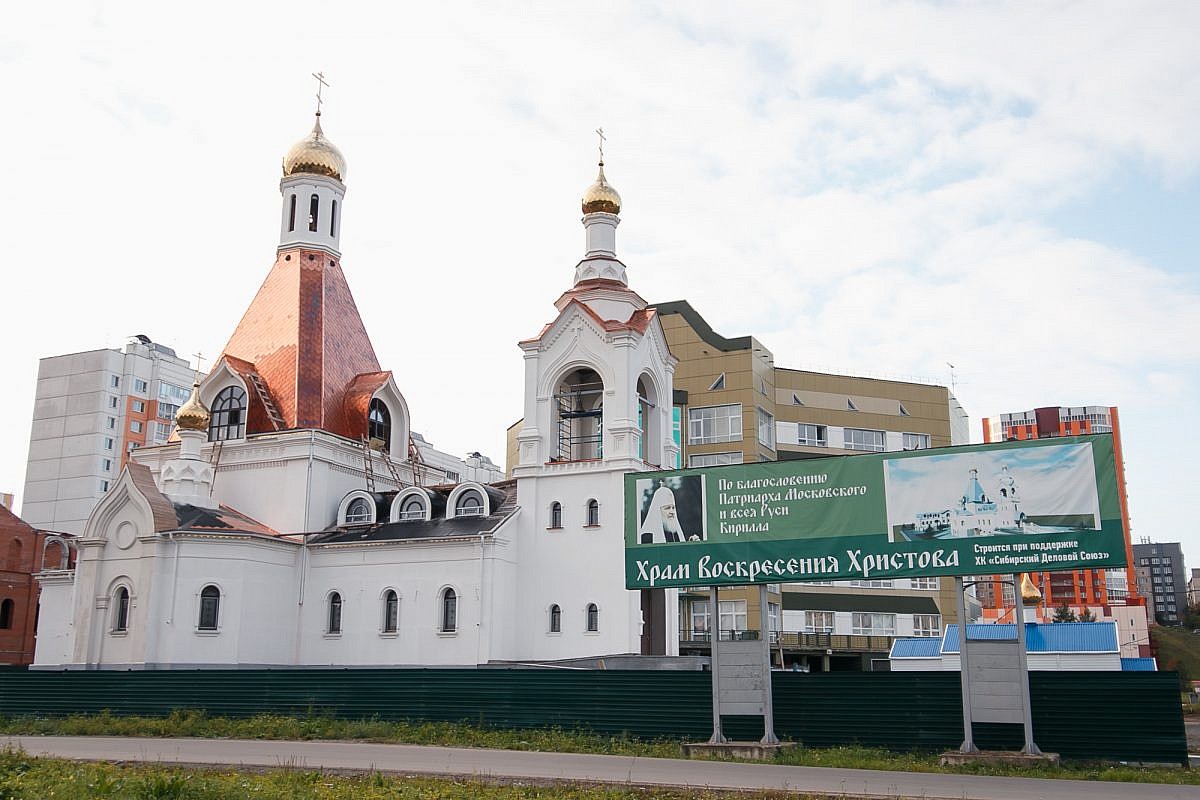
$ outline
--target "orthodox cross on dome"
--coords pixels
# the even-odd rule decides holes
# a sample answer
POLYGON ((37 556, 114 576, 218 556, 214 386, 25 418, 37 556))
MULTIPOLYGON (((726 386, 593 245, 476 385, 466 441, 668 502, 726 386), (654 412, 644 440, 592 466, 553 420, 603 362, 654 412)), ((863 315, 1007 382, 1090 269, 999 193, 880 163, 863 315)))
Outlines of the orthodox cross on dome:
POLYGON ((199 374, 201 370, 202 366, 202 362, 204 358, 201 352, 198 352, 191 355, 196 359, 195 380, 199 381, 199 374))
POLYGON ((325 79, 322 70, 312 74, 312 77, 316 79, 318 83, 317 94, 316 92, 317 106, 317 116, 320 116, 321 112, 321 108, 323 101, 322 94, 323 88, 328 88, 329 85, 325 79))
POLYGON ((595 130, 595 132, 599 138, 599 150, 600 164, 602 165, 604 161, 604 152, 603 150, 606 139, 602 127, 595 130))

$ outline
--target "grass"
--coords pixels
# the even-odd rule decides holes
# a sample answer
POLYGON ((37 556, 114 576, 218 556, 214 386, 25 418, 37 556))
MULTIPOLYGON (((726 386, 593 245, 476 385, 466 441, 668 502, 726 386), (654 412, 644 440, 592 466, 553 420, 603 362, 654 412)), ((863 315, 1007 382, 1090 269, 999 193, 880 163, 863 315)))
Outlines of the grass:
POLYGON ((1160 626, 1151 626, 1151 638, 1156 651, 1159 668, 1178 671, 1182 681, 1200 680, 1200 635, 1193 634, 1188 626, 1160 626))
MULTIPOLYGON (((27 735, 181 737, 279 740, 352 740, 378 742, 650 757, 678 758, 681 750, 677 741, 641 740, 626 736, 604 736, 584 731, 555 729, 527 730, 490 729, 463 723, 417 723, 374 720, 346 720, 320 716, 300 717, 261 715, 245 718, 211 717, 201 711, 177 711, 166 717, 117 716, 107 713, 50 718, 32 717, 0 718, 0 735, 27 735)), ((798 747, 781 752, 775 763, 791 765, 923 772, 1200 785, 1200 770, 1140 767, 1067 760, 1060 767, 1044 766, 1025 768, 1003 765, 940 766, 937 753, 898 753, 876 748, 846 746, 821 749, 798 747)))
MULTIPOLYGON (((443 800, 516 800, 520 798, 565 798, 569 800, 704 800, 726 797, 797 798, 792 794, 764 793, 757 794, 634 787, 603 787, 576 785, 487 784, 475 781, 375 774, 363 776, 344 776, 304 770, 273 770, 261 772, 243 772, 228 770, 187 770, 158 766, 123 766, 32 757, 10 750, 0 752, 0 800, 107 800, 223 800, 227 798, 260 798, 264 800, 443 800)), ((816 796, 806 795, 807 800, 819 800, 816 796)))

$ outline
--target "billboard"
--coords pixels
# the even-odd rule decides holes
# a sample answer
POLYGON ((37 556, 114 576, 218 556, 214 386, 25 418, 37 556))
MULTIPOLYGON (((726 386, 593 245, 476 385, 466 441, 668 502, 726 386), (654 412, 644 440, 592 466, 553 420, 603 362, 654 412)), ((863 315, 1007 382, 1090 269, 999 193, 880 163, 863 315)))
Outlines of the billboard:
POLYGON ((625 475, 626 586, 631 589, 930 576, 951 576, 1125 566, 1126 561, 1112 438, 1106 434, 970 446, 632 474, 625 475))

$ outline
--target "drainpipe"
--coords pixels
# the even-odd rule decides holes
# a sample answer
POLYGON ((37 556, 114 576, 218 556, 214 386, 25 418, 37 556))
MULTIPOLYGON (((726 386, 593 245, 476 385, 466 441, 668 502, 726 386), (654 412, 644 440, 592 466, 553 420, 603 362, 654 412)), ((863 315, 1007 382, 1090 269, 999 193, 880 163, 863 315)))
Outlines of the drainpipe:
POLYGON ((484 555, 485 535, 480 532, 479 539, 479 620, 477 626, 477 664, 482 663, 483 642, 485 633, 491 626, 484 626, 484 605, 485 601, 484 580, 484 572, 485 568, 484 555))

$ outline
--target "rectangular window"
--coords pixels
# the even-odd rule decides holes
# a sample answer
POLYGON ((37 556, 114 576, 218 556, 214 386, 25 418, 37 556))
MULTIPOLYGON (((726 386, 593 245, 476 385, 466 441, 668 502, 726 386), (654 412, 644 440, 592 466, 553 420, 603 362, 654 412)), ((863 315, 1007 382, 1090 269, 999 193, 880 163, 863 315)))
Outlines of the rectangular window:
POLYGON ((834 612, 830 611, 807 611, 805 614, 805 633, 833 633, 834 629, 834 612))
POLYGON ((445 479, 447 483, 457 483, 460 477, 459 473, 452 471, 447 470, 444 474, 445 474, 445 479))
POLYGON ((776 449, 774 416, 760 407, 756 407, 757 430, 759 443, 771 449, 776 449))
POLYGON ((768 619, 769 631, 776 632, 780 630, 780 608, 779 604, 773 603, 768 603, 768 619))
POLYGON ((104 437, 104 448, 111 451, 114 447, 114 439, 110 437, 104 437))
POLYGON ((142 379, 136 378, 134 380, 134 391, 141 394, 144 394, 148 392, 148 382, 142 379))
POLYGON ((727 452, 723 453, 698 454, 690 455, 688 459, 688 468, 708 467, 743 463, 743 454, 740 452, 727 452))
POLYGON ((109 396, 109 408, 114 409, 118 408, 119 402, 117 396, 109 396))
POLYGON ((931 446, 931 437, 929 434, 909 433, 903 433, 903 449, 906 451, 910 450, 929 449, 931 446))
POLYGON ((106 423, 108 429, 115 429, 116 425, 116 417, 108 417, 106 423))
POLYGON ((107 492, 110 484, 108 480, 103 480, 99 483, 101 483, 101 492, 107 492))
POLYGON ((131 432, 137 433, 141 433, 143 430, 143 423, 137 420, 133 420, 130 424, 130 428, 131 432))
POLYGON ((727 405, 689 409, 689 444, 700 444, 724 442, 742 441, 742 409, 740 404, 727 405))
POLYGON ((118 388, 120 385, 120 377, 114 375, 110 377, 110 386, 113 388, 118 388))
POLYGON ((158 387, 158 399, 160 403, 168 403, 177 406, 184 404, 190 396, 190 389, 171 384, 164 381, 160 381, 158 387))
POLYGON ((884 580, 854 580, 846 581, 845 584, 852 587, 869 588, 893 588, 894 581, 889 579, 884 580))
POLYGON ((112 467, 112 460, 107 458, 102 460, 102 470, 106 472, 111 471, 112 467))
POLYGON ((720 630, 725 631, 742 631, 747 630, 747 600, 722 600, 720 604, 720 630))
POLYGON ((885 435, 884 431, 844 428, 844 449, 874 452, 885 452, 885 435))
POLYGON ((914 635, 918 637, 933 637, 941 635, 940 621, 940 615, 934 614, 914 614, 914 635))
POLYGON ((911 579, 911 587, 915 589, 939 590, 939 579, 935 577, 927 578, 915 578, 911 579))
POLYGON ((169 439, 171 428, 171 423, 155 422, 154 438, 155 442, 160 444, 165 442, 169 439))
POLYGON ((709 605, 708 601, 692 601, 690 604, 690 616, 691 630, 695 633, 707 633, 709 630, 709 605))
POLYGON ((132 411, 139 413, 144 413, 145 409, 145 402, 140 400, 134 400, 132 403, 132 411))
POLYGON ((674 468, 678 469, 682 466, 681 462, 682 454, 682 408, 679 406, 672 406, 672 438, 676 448, 674 468))
POLYGON ((826 447, 828 446, 826 426, 803 423, 798 423, 798 444, 807 446, 826 447))
POLYGON ((174 419, 180 407, 180 406, 159 401, 157 408, 157 416, 159 419, 172 420, 174 419))
POLYGON ((895 614, 855 612, 852 615, 852 634, 859 635, 882 635, 891 636, 895 634, 895 614))

